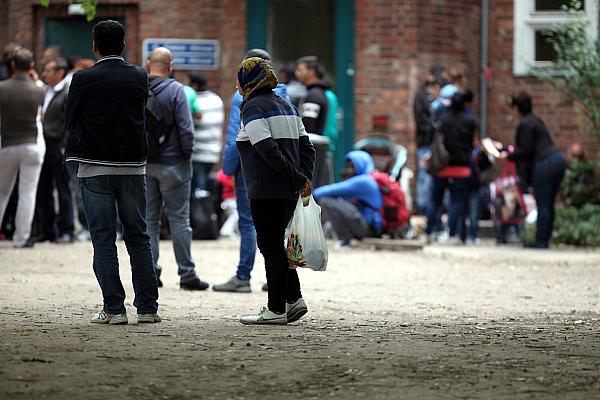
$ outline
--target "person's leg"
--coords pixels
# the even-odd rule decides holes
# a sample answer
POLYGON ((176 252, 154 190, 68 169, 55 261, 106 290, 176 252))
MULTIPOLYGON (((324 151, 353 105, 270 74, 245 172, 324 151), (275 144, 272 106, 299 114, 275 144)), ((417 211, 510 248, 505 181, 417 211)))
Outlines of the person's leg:
POLYGON ((19 148, 20 157, 19 172, 19 198, 15 222, 16 222, 16 229, 13 239, 13 243, 18 246, 23 244, 29 239, 31 231, 31 227, 35 209, 36 192, 44 155, 39 149, 37 145, 20 145, 19 148))
POLYGON ((426 234, 429 235, 434 232, 436 226, 436 222, 438 217, 439 211, 443 202, 444 194, 447 184, 447 179, 440 178, 434 177, 432 181, 431 194, 428 205, 427 220, 426 234))
POLYGON ((535 245, 539 247, 548 247, 553 228, 555 208, 554 207, 555 200, 564 174, 565 168, 564 158, 558 153, 549 156, 545 159, 535 164, 533 175, 533 186, 536 199, 538 214, 536 225, 536 241, 535 245))
MULTIPOLYGON (((297 269, 292 269, 288 267, 286 270, 287 274, 286 301, 289 304, 293 304, 302 297, 300 282, 298 276, 297 269)), ((296 201, 291 201, 287 204, 287 208, 285 218, 285 227, 287 227, 294 214, 297 203, 296 201)), ((286 265, 287 263, 287 251, 286 253, 286 265)))
POLYGON ((163 166, 163 175, 160 181, 160 188, 164 201, 165 211, 168 217, 173 247, 181 283, 185 284, 194 281, 198 279, 191 253, 192 231, 190 223, 190 188, 192 169, 190 162, 185 161, 173 166, 163 166))
POLYGON ((468 217, 470 226, 469 227, 469 233, 468 238, 472 240, 472 241, 476 241, 478 237, 478 233, 480 212, 480 205, 479 190, 473 190, 469 193, 468 204, 468 217))
POLYGON ((208 180, 214 164, 213 163, 209 163, 203 162, 204 163, 200 163, 200 173, 201 171, 200 180, 200 189, 203 190, 208 190, 208 180))
POLYGON ((192 164, 193 174, 192 172, 191 189, 191 194, 193 194, 200 190, 201 190, 202 184, 201 186, 202 176, 202 169, 201 164, 202 163, 193 161, 192 164))
POLYGON ((68 235, 72 240, 74 233, 74 213, 72 195, 70 188, 70 180, 68 172, 62 160, 62 155, 60 151, 56 151, 53 156, 53 173, 59 200, 59 206, 58 229, 60 235, 68 235))
POLYGON ((250 201, 247 197, 246 188, 241 173, 236 174, 235 183, 237 209, 239 217, 238 226, 240 234, 240 257, 236 274, 238 279, 245 281, 251 279, 251 272, 254 266, 256 251, 256 232, 253 221, 250 205, 250 201))
POLYGON ((251 207, 253 220, 256 228, 257 236, 257 244, 265 260, 265 264, 268 288, 268 309, 273 312, 281 314, 286 312, 286 295, 288 283, 288 263, 286 250, 284 246, 284 240, 285 230, 289 221, 290 209, 292 202, 295 204, 296 200, 288 200, 272 199, 270 200, 251 200, 251 207))
POLYGON ((354 238, 361 239, 368 235, 368 228, 358 208, 351 203, 342 199, 325 198, 318 200, 322 210, 322 219, 325 221, 330 221, 337 236, 343 242, 348 241, 354 238))
POLYGON ((156 314, 158 307, 158 289, 156 275, 153 265, 152 249, 146 223, 146 180, 144 175, 132 175, 128 176, 120 176, 116 196, 119 213, 123 228, 123 238, 128 250, 132 272, 132 278, 135 295, 134 305, 137 309, 138 314, 156 314))
POLYGON ((5 148, 0 148, 0 165, 2 166, 0 169, 0 224, 4 218, 7 206, 11 197, 18 173, 19 163, 18 153, 13 145, 5 148))
POLYGON ((36 202, 35 223, 37 230, 34 238, 38 241, 48 240, 53 241, 57 236, 54 194, 53 162, 51 152, 47 151, 45 154, 43 163, 40 171, 40 175, 37 189, 36 202))
POLYGON ((147 207, 146 212, 148 235, 149 233, 153 259, 153 264, 157 274, 160 278, 161 268, 158 263, 159 255, 160 216, 162 201, 162 196, 160 192, 159 182, 155 174, 157 166, 152 164, 148 164, 146 177, 147 183, 146 203, 147 207))
POLYGON ((451 237, 461 237, 464 218, 464 210, 468 194, 467 178, 452 178, 449 186, 450 194, 450 203, 448 219, 449 231, 451 237))
POLYGON ((425 214, 428 212, 428 204, 431 196, 432 178, 426 170, 424 163, 425 156, 429 153, 430 149, 427 145, 423 147, 419 147, 417 151, 417 166, 418 170, 417 172, 416 195, 416 208, 418 212, 425 214))
POLYGON ((81 196, 90 232, 94 250, 93 261, 93 269, 102 291, 104 303, 103 310, 110 314, 121 314, 126 312, 124 305, 125 292, 120 279, 116 243, 116 229, 115 225, 116 213, 114 184, 119 177, 111 176, 97 176, 88 178, 78 178, 81 196))

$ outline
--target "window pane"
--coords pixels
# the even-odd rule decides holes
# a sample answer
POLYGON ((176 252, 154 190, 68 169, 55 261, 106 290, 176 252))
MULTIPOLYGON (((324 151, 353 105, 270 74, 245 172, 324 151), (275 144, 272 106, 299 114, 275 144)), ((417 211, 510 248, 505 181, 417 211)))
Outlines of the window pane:
POLYGON ((557 55, 555 50, 550 42, 548 41, 549 35, 546 31, 535 31, 535 61, 554 61, 557 55))
MULTIPOLYGON (((566 0, 535 0, 535 11, 562 11, 562 5, 570 5, 572 1, 566 0)), ((583 0, 581 9, 585 9, 585 3, 583 0)))

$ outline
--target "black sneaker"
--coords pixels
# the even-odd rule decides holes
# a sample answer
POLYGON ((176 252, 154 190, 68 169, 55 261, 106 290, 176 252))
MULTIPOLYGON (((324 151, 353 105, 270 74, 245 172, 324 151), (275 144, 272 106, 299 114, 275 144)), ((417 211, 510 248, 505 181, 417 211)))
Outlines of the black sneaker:
POLYGON ((268 285, 266 282, 262 287, 262 291, 267 292, 268 292, 268 285))
POLYGON ((180 283, 180 288, 184 290, 189 290, 200 291, 208 289, 209 285, 209 284, 203 281, 201 281, 198 277, 194 280, 189 282, 185 282, 180 283))

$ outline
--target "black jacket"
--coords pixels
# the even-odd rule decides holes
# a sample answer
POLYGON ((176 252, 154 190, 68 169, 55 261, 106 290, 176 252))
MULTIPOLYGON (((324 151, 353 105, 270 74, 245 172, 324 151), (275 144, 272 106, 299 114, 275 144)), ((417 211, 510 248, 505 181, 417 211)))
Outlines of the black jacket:
POLYGON ((67 137, 64 119, 64 108, 68 93, 68 87, 65 85, 62 90, 56 92, 45 111, 43 122, 43 128, 44 136, 47 146, 51 146, 62 147, 67 137))
POLYGON ((530 186, 532 182, 533 167, 535 163, 542 160, 557 149, 551 136, 543 121, 532 113, 523 116, 517 128, 515 140, 515 150, 507 156, 509 159, 517 162, 517 171, 525 186, 530 186))
POLYGON ((321 80, 307 87, 308 91, 306 98, 301 103, 299 108, 303 123, 307 132, 322 135, 325 127, 328 109, 328 104, 329 104, 325 95, 325 91, 331 87, 324 81, 321 80))
POLYGON ((463 112, 448 111, 442 118, 441 123, 441 129, 444 135, 444 144, 450 156, 450 160, 449 165, 458 166, 469 166, 471 154, 473 150, 473 143, 476 127, 474 119, 463 112))
POLYGON ((429 110, 431 103, 431 101, 424 85, 416 94, 413 106, 413 113, 415 121, 416 131, 416 139, 417 147, 429 146, 433 139, 433 134, 429 116, 429 110))
POLYGON ((73 77, 65 107, 64 119, 69 135, 66 148, 66 160, 109 166, 142 166, 146 164, 147 148, 147 139, 145 129, 145 108, 148 92, 148 77, 145 71, 138 67, 125 62, 122 57, 108 56, 101 59, 91 68, 77 72, 73 77))

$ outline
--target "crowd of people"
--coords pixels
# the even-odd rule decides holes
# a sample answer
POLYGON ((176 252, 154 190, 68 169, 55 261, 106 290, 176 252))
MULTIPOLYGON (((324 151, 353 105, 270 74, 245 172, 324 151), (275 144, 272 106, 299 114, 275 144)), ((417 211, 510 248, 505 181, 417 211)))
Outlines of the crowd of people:
POLYGON ((518 121, 515 138, 515 145, 506 146, 489 138, 480 141, 472 108, 474 95, 466 86, 466 80, 461 70, 457 68, 447 69, 437 66, 432 68, 424 84, 417 94, 414 103, 414 115, 416 124, 418 175, 416 187, 416 210, 427 216, 426 236, 429 242, 473 245, 477 243, 479 219, 485 209, 490 210, 495 223, 498 243, 506 243, 509 232, 518 242, 524 218, 528 210, 522 194, 530 192, 534 195, 537 209, 536 239, 524 246, 543 249, 549 247, 554 221, 554 205, 566 167, 565 159, 554 143, 552 136, 541 119, 534 114, 531 96, 525 92, 520 92, 512 96, 509 105, 513 120, 518 121), (498 160, 501 165, 501 178, 490 186, 494 189, 491 194, 482 174, 498 160), (441 168, 431 169, 441 152, 447 152, 447 158, 441 168), (442 223, 443 210, 447 210, 447 221, 442 223))
MULTIPOLYGON (((127 63, 123 57, 125 28, 116 21, 102 21, 93 28, 93 51, 97 61, 72 57, 65 59, 59 46, 48 47, 40 58, 42 65, 36 69, 34 53, 14 43, 4 49, 0 90, 0 220, 4 221, 2 235, 11 235, 14 248, 29 248, 44 240, 66 245, 76 240, 91 240, 94 248, 93 268, 103 294, 104 308, 91 319, 93 323, 126 324, 125 295, 119 276, 115 239, 122 238, 130 255, 139 322, 158 323, 158 287, 162 287, 159 245, 162 227, 168 226, 182 290, 206 290, 210 285, 200 279, 192 253, 191 200, 209 195, 216 167, 221 166, 217 180, 225 190, 224 203, 235 212, 240 242, 239 261, 234 275, 224 283, 212 285, 215 291, 250 293, 250 284, 257 246, 265 258, 268 304, 256 314, 241 317, 242 324, 283 324, 296 321, 308 312, 296 271, 288 268, 283 236, 299 197, 312 195, 321 207, 324 228, 345 247, 351 247, 353 240, 396 234, 410 225, 408 208, 400 185, 384 171, 375 171, 374 158, 364 150, 353 150, 346 155, 342 181, 335 183, 321 177, 322 164, 331 165, 338 140, 338 100, 321 62, 314 56, 303 57, 275 72, 269 52, 255 48, 242 55, 237 77, 237 90, 231 98, 225 143, 221 142, 225 118, 223 99, 209 89, 207 76, 199 72, 189 72, 182 83, 174 78, 173 54, 164 46, 152 50, 144 69, 127 63), (320 158, 308 133, 324 138, 326 145, 325 156, 320 158)), ((416 211, 427 216, 426 234, 430 242, 477 244, 484 172, 496 162, 503 163, 503 180, 493 187, 496 200, 489 205, 498 225, 498 240, 503 242, 507 229, 518 229, 524 208, 522 193, 532 187, 538 209, 536 240, 529 247, 548 248, 554 221, 554 202, 567 165, 542 120, 533 114, 532 98, 524 91, 512 96, 510 106, 518 123, 513 147, 488 139, 479 140, 472 108, 474 94, 466 86, 465 74, 458 68, 433 67, 414 102, 417 148, 416 211)), ((232 222, 227 222, 227 232, 233 232, 232 222)))

